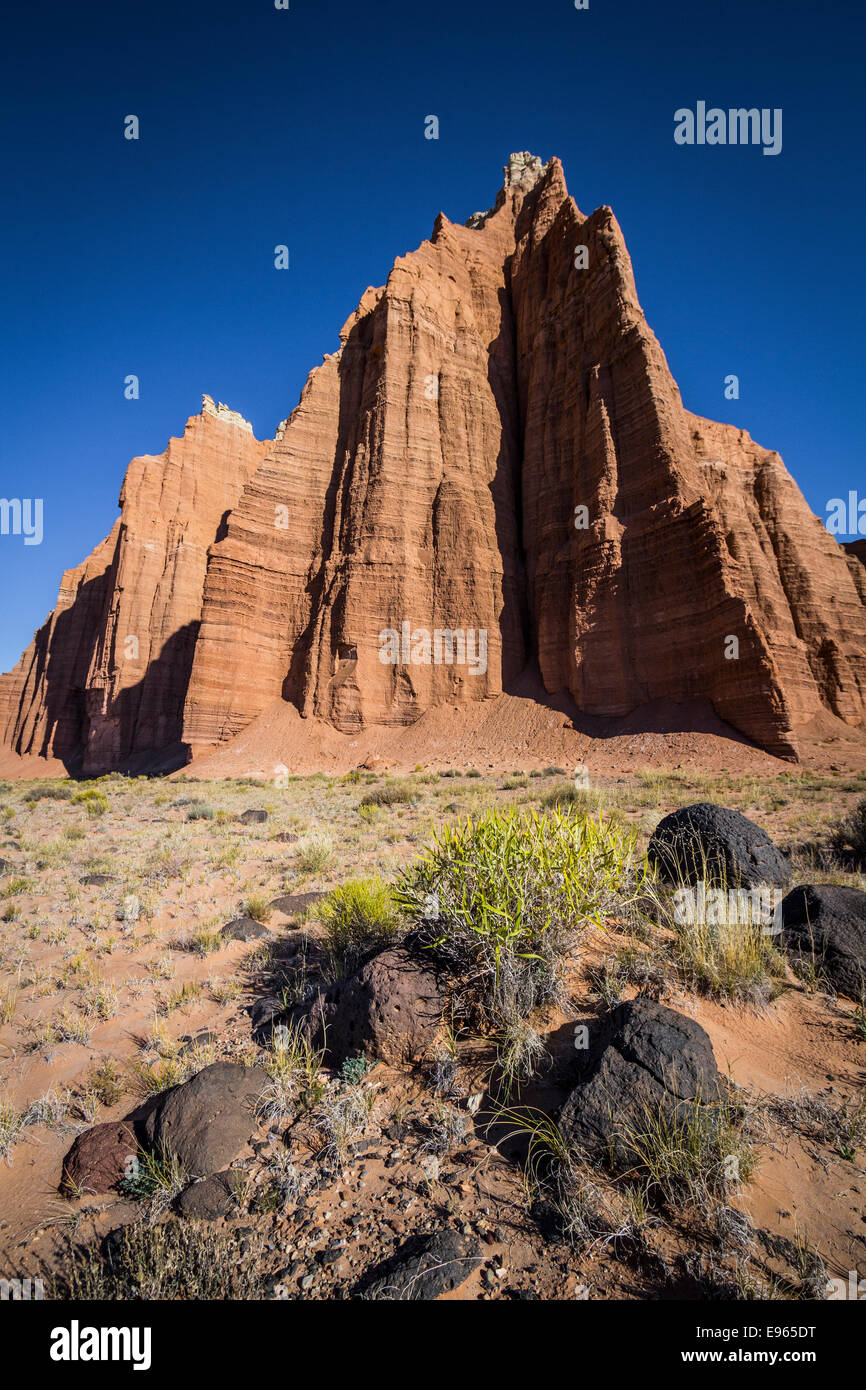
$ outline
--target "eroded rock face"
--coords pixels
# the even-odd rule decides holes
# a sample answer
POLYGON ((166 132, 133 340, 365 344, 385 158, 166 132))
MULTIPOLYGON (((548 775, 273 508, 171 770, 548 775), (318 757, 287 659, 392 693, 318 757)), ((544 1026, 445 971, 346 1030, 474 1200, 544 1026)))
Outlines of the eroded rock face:
POLYGON ((771 752, 795 757, 798 728, 825 712, 859 726, 866 696, 866 573, 813 516, 778 455, 755 444, 745 432, 689 415, 641 309, 622 233, 609 207, 584 216, 568 193, 561 164, 521 152, 511 156, 494 206, 460 226, 439 214, 429 241, 395 262, 384 287, 368 289, 270 445, 258 444, 242 417, 211 400, 163 456, 132 461, 122 496, 122 516, 110 537, 64 579, 57 608, 15 670, 0 681, 0 726, 13 749, 80 758, 91 771, 183 744, 194 753, 230 740, 275 701, 285 700, 347 732, 372 724, 408 724, 430 708, 495 697, 535 662, 550 695, 568 695, 587 713, 619 717, 654 701, 712 700, 717 714, 771 752), (137 658, 124 654, 130 634, 140 640, 137 658))
POLYGON ((567 1143, 592 1161, 611 1162, 615 1168, 626 1169, 636 1161, 635 1139, 664 1117, 669 1125, 684 1123, 692 1106, 712 1103, 719 1095, 719 1076, 709 1036, 696 1022, 648 998, 640 997, 613 1009, 601 1022, 583 1059, 583 1079, 564 1103, 558 1125, 567 1143))

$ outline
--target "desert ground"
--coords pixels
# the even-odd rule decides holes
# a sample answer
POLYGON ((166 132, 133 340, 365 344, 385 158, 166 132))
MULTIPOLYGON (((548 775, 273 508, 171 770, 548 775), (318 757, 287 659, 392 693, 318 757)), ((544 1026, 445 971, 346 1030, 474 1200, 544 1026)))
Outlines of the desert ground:
MULTIPOLYGON (((362 880, 364 911, 397 940, 401 930, 387 895, 445 826, 497 816, 556 816, 606 827, 628 851, 632 885, 659 819, 691 803, 710 802, 744 813, 790 857, 791 880, 866 887, 863 865, 838 829, 866 796, 866 769, 837 732, 814 740, 798 766, 724 740, 661 733, 594 748, 589 784, 576 786, 572 768, 497 748, 496 766, 443 759, 386 767, 368 747, 365 767, 318 774, 293 773, 233 776, 205 761, 170 777, 109 776, 88 781, 20 776, 0 787, 0 1278, 43 1277, 51 1293, 83 1297, 341 1298, 377 1295, 376 1272, 392 1270, 407 1242, 445 1233, 468 1242, 467 1273, 454 1284, 400 1295, 470 1299, 815 1298, 866 1261, 866 1004, 836 992, 817 963, 797 970, 774 949, 726 971, 685 945, 668 918, 634 903, 576 915, 554 992, 503 1035, 451 989, 448 1017, 423 1057, 404 1063, 350 1055, 338 1064, 292 1029, 267 1029, 278 1008, 289 1011, 348 968, 327 910, 330 893, 362 880), (555 1117, 573 1085, 574 1029, 638 995, 657 1001, 705 1028, 726 1090, 718 1110, 736 1170, 720 1178, 718 1135, 704 1136, 685 1164, 660 1144, 624 1173, 559 1154, 555 1117), (250 1118, 251 1137, 225 1167, 217 1199, 167 1155, 145 1156, 110 1190, 62 1175, 75 1138, 131 1114, 216 1062, 240 1064, 268 1083, 250 1118), (125 1244, 109 1273, 101 1251, 109 1232, 125 1244)), ((259 759, 259 773, 276 760, 277 746, 259 759)))

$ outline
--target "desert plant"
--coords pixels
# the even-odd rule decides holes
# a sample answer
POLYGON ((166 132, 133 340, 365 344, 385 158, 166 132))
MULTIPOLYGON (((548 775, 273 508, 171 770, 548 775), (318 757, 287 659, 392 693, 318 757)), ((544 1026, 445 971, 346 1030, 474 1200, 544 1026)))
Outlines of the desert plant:
POLYGON ((345 1165, 352 1145, 362 1139, 371 1122, 376 1100, 376 1088, 370 1084, 352 1085, 342 1085, 338 1083, 328 1088, 323 1098, 318 1116, 318 1127, 324 1138, 324 1160, 340 1169, 345 1165))
POLYGON ((166 1047, 166 1053, 154 1062, 150 1062, 147 1057, 142 1057, 133 1062, 130 1068, 130 1075, 134 1086, 142 1094, 146 1096, 159 1094, 188 1080, 199 1071, 216 1060, 216 1049, 213 1043, 208 1041, 190 1046, 181 1053, 175 1044, 163 1044, 159 1038, 159 1045, 166 1047))
POLYGON ((357 1085, 362 1081, 373 1065, 364 1055, 345 1058, 340 1069, 340 1079, 351 1085, 357 1085))
POLYGON ((384 785, 366 793, 359 803, 360 807, 369 806, 376 806, 387 807, 397 804, 402 804, 417 800, 417 793, 411 782, 403 780, 386 781, 384 785))
POLYGON ((91 985, 85 989, 83 997, 84 1008, 86 1016, 106 1020, 115 1016, 118 1009, 118 994, 116 988, 108 981, 101 981, 91 985))
POLYGON ((156 1007, 161 1014, 168 1014, 179 1008, 185 1008, 199 998, 202 992, 202 986, 200 982, 195 980, 187 980, 170 991, 165 995, 159 996, 156 1001, 156 1007))
POLYGON ((840 821, 833 834, 832 841, 834 848, 840 851, 850 848, 861 863, 866 859, 866 798, 860 800, 850 813, 840 821))
POLYGON ((89 1075, 88 1086, 100 1104, 107 1107, 113 1106, 127 1090, 127 1083, 117 1063, 108 1057, 89 1075))
POLYGON ((188 948, 194 953, 201 956, 206 956, 221 949, 226 943, 221 930, 215 927, 199 924, 192 933, 188 943, 188 948))
POLYGON ((71 1233, 50 1289, 51 1297, 72 1300, 247 1300, 265 1297, 264 1279, 255 1256, 247 1253, 247 1245, 241 1233, 222 1234, 209 1223, 171 1221, 153 1225, 134 1223, 121 1229, 108 1251, 77 1243, 71 1233))
POLYGON ((269 1121, 282 1124, 295 1117, 299 1110, 310 1109, 318 1102, 326 1087, 321 1071, 325 1051, 314 1048, 308 1037, 297 1028, 281 1025, 274 1029, 265 1063, 270 1080, 262 1092, 258 1105, 258 1113, 269 1121))
POLYGON ((11 1151, 18 1140, 25 1123, 25 1116, 10 1102, 0 1098, 0 1159, 5 1159, 8 1164, 11 1160, 11 1151))
POLYGON ((329 949, 339 963, 358 958, 371 949, 384 944, 399 932, 400 916, 392 887, 377 875, 348 881, 331 891, 316 907, 316 915, 325 928, 329 949))
POLYGON ((635 1170, 646 1178, 649 1190, 673 1206, 681 1206, 686 1200, 704 1206, 714 1198, 724 1197, 730 1185, 748 1181, 755 1167, 755 1152, 746 1132, 746 1117, 742 1108, 725 1096, 707 1103, 657 1105, 646 1103, 638 1121, 621 1126, 620 1137, 631 1155, 635 1170))
POLYGON ((43 799, 60 800, 70 800, 73 796, 72 788, 68 784, 46 782, 26 790, 22 798, 24 803, 34 803, 43 799))
POLYGON ((534 1028, 524 1019, 519 1018, 505 1021, 496 1038, 496 1053, 497 1091, 504 1101, 509 1102, 514 1094, 519 1091, 521 1082, 530 1080, 538 1071, 547 1054, 543 1041, 534 1028))
POLYGON ((267 922, 272 915, 273 909, 269 900, 264 894, 254 894, 247 897, 242 906, 245 915, 263 924, 267 922))
POLYGON ((657 884, 647 884, 647 896, 652 902, 656 919, 673 932, 672 957, 688 987, 713 997, 761 1007, 775 996, 785 976, 785 959, 777 947, 773 921, 772 899, 767 889, 763 896, 740 889, 729 888, 723 862, 709 862, 701 846, 688 850, 694 857, 691 868, 680 865, 676 870, 676 885, 670 897, 657 884))
POLYGON ((446 824, 398 881, 396 900, 417 928, 418 939, 442 965, 460 979, 464 998, 474 1001, 485 1021, 496 1029, 528 1017, 535 1006, 556 996, 564 960, 584 924, 602 927, 604 916, 633 898, 644 870, 635 855, 633 835, 616 825, 558 810, 546 816, 511 809, 491 812, 456 825, 446 824))
POLYGON ((77 793, 72 796, 72 804, 83 806, 88 815, 95 817, 105 814, 109 809, 110 804, 105 794, 94 787, 90 787, 77 793))
POLYGON ((26 892, 30 889, 30 882, 26 877, 17 876, 12 878, 5 884, 0 891, 0 897, 8 899, 26 892))
POLYGON ((26 1113, 24 1123, 28 1125, 43 1125, 51 1129, 63 1127, 67 1122, 71 1106, 71 1096, 68 1090, 61 1091, 52 1089, 30 1104, 26 1113))
POLYGON ((334 859, 334 847, 333 842, 329 836, 313 832, 298 844, 296 864, 299 873, 306 874, 320 873, 331 865, 334 859))
POLYGON ((183 1188, 187 1180, 183 1167, 176 1155, 159 1150, 153 1152, 142 1150, 133 1159, 126 1174, 118 1184, 118 1191, 134 1200, 150 1202, 150 1217, 155 1220, 163 1213, 183 1188))
POLYGON ((570 807, 588 814, 592 811, 601 809, 603 800, 600 793, 594 789, 579 787, 572 783, 566 782, 557 784, 545 792, 541 799, 542 805, 547 808, 563 808, 570 807))
POLYGON ((770 1100, 769 1109, 776 1119, 811 1140, 834 1147, 845 1159, 853 1160, 859 1150, 866 1142, 866 1091, 861 1091, 837 1104, 822 1094, 814 1095, 803 1089, 787 1097, 777 1096, 770 1100))
POLYGON ((12 987, 5 987, 0 992, 0 1024, 6 1024, 11 1022, 14 1017, 18 1001, 18 991, 12 987))

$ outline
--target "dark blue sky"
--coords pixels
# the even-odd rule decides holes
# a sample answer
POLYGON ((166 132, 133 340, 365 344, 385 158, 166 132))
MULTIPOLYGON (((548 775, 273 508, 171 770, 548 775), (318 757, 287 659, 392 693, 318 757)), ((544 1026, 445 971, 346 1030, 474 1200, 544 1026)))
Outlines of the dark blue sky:
POLYGON ((269 0, 185 0, 76 5, 51 1, 6 6, 2 23, 2 181, 5 208, 0 233, 4 309, 0 496, 44 498, 45 538, 39 547, 0 535, 0 670, 13 663, 55 601, 61 570, 81 560, 111 526, 126 462, 137 453, 161 452, 207 392, 248 416, 261 439, 294 407, 308 370, 320 361, 368 284, 382 284, 393 259, 428 237, 439 209, 458 221, 493 201, 510 150, 562 157, 570 190, 584 212, 608 202, 624 227, 643 305, 691 410, 745 426, 761 444, 779 449, 816 513, 825 514, 828 499, 864 485, 863 4, 798 0, 592 0, 584 13, 569 0, 332 0, 294 0, 286 13, 269 0), (777 158, 750 147, 677 147, 673 112, 700 100, 712 105, 783 108, 784 149, 777 158), (274 270, 273 247, 290 246, 291 270, 274 270), (123 119, 140 116, 141 140, 123 139, 123 119), (740 376, 740 401, 723 398, 727 373, 740 376), (140 377, 141 399, 124 400, 124 377, 140 377), (440 117, 440 140, 423 139, 427 114, 440 117))

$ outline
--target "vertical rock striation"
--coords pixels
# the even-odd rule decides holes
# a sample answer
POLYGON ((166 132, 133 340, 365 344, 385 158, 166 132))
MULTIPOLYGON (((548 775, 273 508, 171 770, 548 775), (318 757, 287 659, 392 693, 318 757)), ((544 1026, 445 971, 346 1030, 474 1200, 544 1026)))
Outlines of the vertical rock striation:
POLYGON ((270 444, 258 444, 243 418, 209 400, 163 455, 133 460, 124 483, 119 523, 83 565, 64 575, 58 605, 14 671, 0 679, 0 716, 5 742, 19 752, 54 753, 93 771, 224 743, 280 699, 348 733, 368 725, 410 724, 431 707, 495 697, 531 666, 551 696, 569 695, 586 714, 624 716, 650 702, 710 699, 719 716, 770 751, 796 757, 797 731, 822 714, 862 725, 866 692, 866 570, 815 519, 779 457, 737 430, 689 414, 640 307, 623 235, 609 207, 585 216, 568 195, 561 163, 512 154, 495 206, 459 226, 439 214, 430 240, 395 262, 384 287, 368 290, 340 334, 340 348, 310 374, 297 406, 270 444))
POLYGON ((244 485, 270 447, 255 440, 247 421, 205 396, 201 414, 188 420, 182 439, 171 439, 163 455, 137 457, 129 465, 119 499, 121 515, 110 533, 81 566, 64 574, 57 606, 11 673, 0 678, 0 716, 4 741, 17 752, 64 758, 76 771, 99 772, 177 753, 181 739, 183 708, 200 620, 208 551, 244 485))

